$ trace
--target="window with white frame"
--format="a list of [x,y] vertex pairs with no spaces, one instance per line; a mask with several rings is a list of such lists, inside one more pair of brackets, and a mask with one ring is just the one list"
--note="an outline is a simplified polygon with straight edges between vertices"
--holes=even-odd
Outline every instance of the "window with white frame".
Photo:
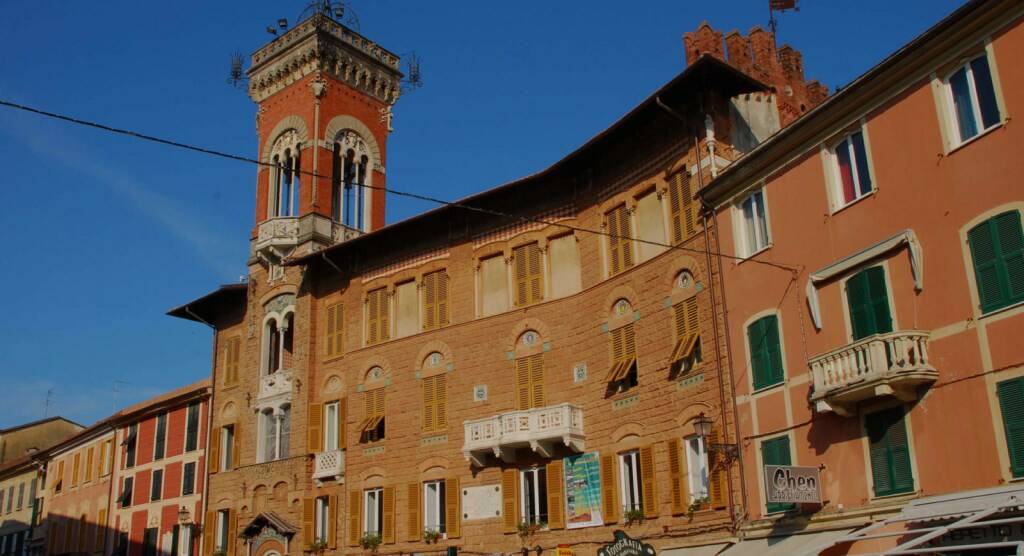
[[268,204],[269,213],[267,217],[291,217],[298,216],[300,193],[300,143],[298,133],[294,130],[288,130],[276,139],[271,150],[271,159],[270,186]]
[[335,139],[333,150],[332,216],[334,220],[354,229],[365,230],[366,226],[364,215],[367,196],[366,192],[371,174],[369,151],[365,142],[360,135],[351,130],[343,130]]
[[215,546],[218,552],[222,552],[226,550],[229,531],[228,532],[229,521],[228,510],[218,510],[216,517]]
[[642,511],[642,492],[641,488],[642,484],[639,451],[635,450],[619,454],[620,462],[621,500],[625,512],[636,511]]
[[364,506],[363,533],[367,535],[381,536],[381,526],[383,519],[383,488],[369,489],[364,491]]
[[1001,119],[994,83],[987,55],[983,54],[964,63],[947,76],[944,82],[950,121],[955,125],[954,144],[960,144],[999,124]]
[[445,512],[445,501],[446,493],[444,480],[425,482],[423,486],[423,524],[425,530],[446,533]]
[[749,257],[769,246],[769,236],[763,186],[750,194],[739,204],[738,209],[740,219],[737,232],[739,245],[742,256]]
[[264,326],[265,350],[265,357],[264,368],[267,375],[283,370],[287,370],[291,366],[293,347],[293,313],[287,313],[283,319],[273,318],[269,319]]
[[329,529],[330,510],[327,496],[316,497],[315,504],[315,527],[314,535],[317,542],[327,542],[327,538]]
[[230,470],[233,461],[234,437],[234,425],[223,426],[221,430],[220,440],[221,444],[220,449],[220,461],[214,464],[218,465],[220,470]]
[[546,469],[542,467],[520,470],[520,514],[524,523],[529,524],[545,524],[548,520],[547,491],[546,484]]
[[336,401],[325,404],[324,409],[324,448],[327,452],[338,450],[339,405],[339,402]]
[[834,194],[836,208],[840,208],[869,194],[873,189],[873,184],[863,130],[858,130],[846,136],[831,148]]
[[260,431],[260,463],[288,457],[290,438],[290,406],[283,406],[278,412],[268,409],[261,413],[259,421]]
[[684,440],[686,448],[688,487],[691,503],[702,501],[709,497],[709,480],[708,457],[704,438],[696,435],[688,437]]

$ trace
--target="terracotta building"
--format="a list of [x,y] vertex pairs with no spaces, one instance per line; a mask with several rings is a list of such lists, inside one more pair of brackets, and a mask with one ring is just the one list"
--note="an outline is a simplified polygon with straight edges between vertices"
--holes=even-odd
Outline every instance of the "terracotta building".
[[[712,246],[739,259],[718,258],[728,310],[730,348],[749,521],[740,534],[749,539],[724,554],[911,553],[926,549],[952,553],[1012,554],[1019,550],[1020,477],[1024,477],[1024,358],[1019,335],[1024,326],[1024,250],[1021,146],[1024,134],[1010,119],[1024,108],[1024,73],[1016,57],[1024,50],[1023,6],[1018,2],[971,1],[723,171],[700,194],[713,213]],[[768,500],[766,492],[775,476],[763,471],[768,464],[820,468],[821,505]]]

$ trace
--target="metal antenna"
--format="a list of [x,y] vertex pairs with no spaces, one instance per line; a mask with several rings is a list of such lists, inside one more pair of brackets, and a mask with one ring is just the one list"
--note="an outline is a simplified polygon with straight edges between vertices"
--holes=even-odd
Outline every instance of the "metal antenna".
[[114,380],[112,389],[113,395],[113,408],[112,412],[115,413],[117,412],[117,396],[119,392],[118,385],[120,384],[127,385],[132,384],[126,381]]
[[229,77],[226,79],[228,84],[236,88],[241,89],[243,84],[248,82],[248,78],[243,71],[244,61],[242,54],[237,51],[230,56],[230,62]]
[[423,85],[421,69],[421,61],[418,55],[414,51],[402,55],[402,59],[405,60],[407,69],[405,79],[402,80],[402,94],[407,93],[419,88]]
[[46,397],[44,405],[44,419],[48,417],[48,413],[54,392],[52,388],[47,390]]

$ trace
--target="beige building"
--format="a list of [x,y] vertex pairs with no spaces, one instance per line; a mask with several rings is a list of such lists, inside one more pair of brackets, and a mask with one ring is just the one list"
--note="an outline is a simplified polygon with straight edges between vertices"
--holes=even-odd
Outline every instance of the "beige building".
[[39,481],[38,465],[28,455],[10,461],[0,466],[0,554],[7,556],[25,556],[35,515],[35,502]]
[[0,464],[3,464],[49,446],[82,430],[83,426],[62,417],[56,416],[0,430]]

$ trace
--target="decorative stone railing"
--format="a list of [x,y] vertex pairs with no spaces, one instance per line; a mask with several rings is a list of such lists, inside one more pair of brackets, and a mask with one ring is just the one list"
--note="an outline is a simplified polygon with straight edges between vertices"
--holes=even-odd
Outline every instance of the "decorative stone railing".
[[299,217],[275,217],[260,223],[257,232],[257,237],[252,248],[257,252],[264,252],[268,250],[289,249],[297,244],[299,240]]
[[258,398],[262,400],[290,394],[292,390],[293,373],[289,370],[281,370],[261,377]]
[[585,449],[585,438],[583,428],[583,412],[580,407],[567,403],[533,409],[513,411],[486,418],[464,422],[464,436],[463,454],[473,466],[484,467],[488,453],[507,462],[515,460],[515,449],[528,447],[543,457],[552,457],[554,445],[559,442],[574,451],[581,452]]
[[910,401],[916,399],[919,386],[932,383],[937,379],[937,372],[930,362],[928,354],[929,332],[912,330],[877,334],[813,358],[808,363],[813,375],[814,388],[811,398],[818,412],[833,411],[843,416],[855,414],[855,404],[865,400],[883,396],[895,396],[901,400]]
[[345,453],[340,450],[333,450],[315,454],[315,460],[312,478],[317,481],[318,486],[322,484],[325,480],[334,480],[340,484],[343,482],[345,463]]
[[328,217],[317,213],[309,213],[299,217],[281,217],[271,218],[260,223],[257,229],[257,237],[251,242],[251,255],[277,265],[285,256],[302,256],[322,248],[355,238],[364,233],[360,230],[347,226]]

